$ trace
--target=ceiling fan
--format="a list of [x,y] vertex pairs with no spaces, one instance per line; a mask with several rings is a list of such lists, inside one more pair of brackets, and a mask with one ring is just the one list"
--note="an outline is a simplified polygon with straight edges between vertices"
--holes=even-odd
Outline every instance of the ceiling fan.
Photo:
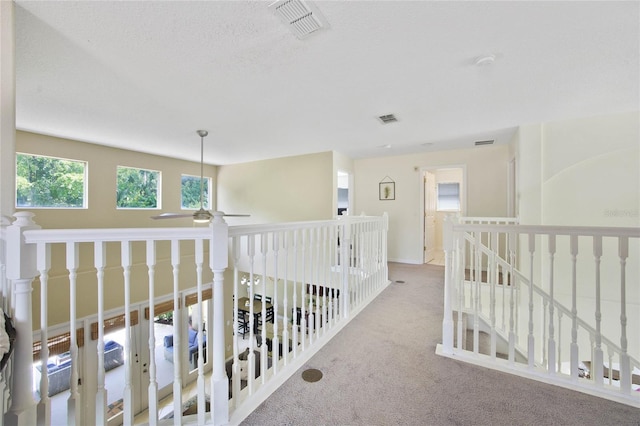
[[204,193],[203,161],[203,143],[204,139],[208,134],[208,130],[198,130],[197,133],[201,138],[200,181],[200,209],[192,214],[164,213],[150,218],[154,219],[169,219],[189,217],[193,217],[193,221],[196,223],[209,223],[214,216],[241,217],[247,217],[250,215],[242,214],[225,214],[221,212],[216,212],[212,213],[204,209],[203,199]]

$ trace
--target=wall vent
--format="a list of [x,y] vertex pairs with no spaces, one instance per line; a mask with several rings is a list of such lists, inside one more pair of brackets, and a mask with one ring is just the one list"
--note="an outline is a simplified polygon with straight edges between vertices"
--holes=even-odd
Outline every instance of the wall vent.
[[328,27],[326,20],[314,6],[309,3],[302,0],[279,0],[269,5],[269,9],[293,32],[296,37],[303,39],[320,29]]
[[390,123],[397,122],[398,121],[394,114],[386,114],[388,115],[383,115],[378,117],[380,121],[384,124],[388,124]]
[[494,143],[494,140],[484,140],[480,141],[476,141],[475,144],[474,142],[475,146],[490,145]]

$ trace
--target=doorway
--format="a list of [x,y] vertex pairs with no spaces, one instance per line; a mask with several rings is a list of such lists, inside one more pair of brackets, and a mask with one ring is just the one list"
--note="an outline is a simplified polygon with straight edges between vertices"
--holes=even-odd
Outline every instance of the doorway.
[[465,166],[447,166],[443,167],[422,169],[423,201],[422,206],[424,250],[424,263],[439,265],[444,265],[443,236],[443,224],[448,216],[464,216],[466,212],[466,171]]
[[349,185],[350,175],[345,172],[337,171],[337,215],[349,214],[350,210],[350,202]]

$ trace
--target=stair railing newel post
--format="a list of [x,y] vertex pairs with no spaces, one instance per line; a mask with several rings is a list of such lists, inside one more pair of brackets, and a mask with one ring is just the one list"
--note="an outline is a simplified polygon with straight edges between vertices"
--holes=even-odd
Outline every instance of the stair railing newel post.
[[631,369],[630,360],[628,352],[627,325],[626,302],[626,261],[628,257],[629,251],[628,237],[622,236],[618,238],[618,252],[620,263],[620,298],[621,296],[620,324],[621,328],[620,345],[621,350],[620,357],[620,387],[623,393],[628,394],[631,392]]
[[213,318],[213,341],[211,358],[213,365],[211,385],[211,402],[212,420],[214,425],[228,424],[229,418],[229,407],[228,394],[229,386],[225,366],[225,339],[224,296],[224,271],[228,268],[229,245],[229,236],[228,225],[224,220],[222,212],[214,212],[210,226],[212,237],[210,241],[210,266],[213,272],[213,301],[214,307]]
[[342,287],[341,291],[344,296],[342,299],[343,304],[342,308],[343,318],[349,318],[350,314],[350,301],[351,297],[349,287],[349,274],[350,256],[351,234],[351,221],[350,216],[343,216],[342,219],[340,234],[342,238],[340,242],[340,263],[341,269]]
[[450,355],[453,354],[454,326],[451,300],[453,295],[452,287],[453,265],[452,259],[453,251],[453,246],[454,222],[457,218],[449,217],[445,217],[443,228],[443,246],[445,257],[445,272],[444,295],[443,341],[443,353]]
[[13,291],[11,298],[13,302],[12,313],[16,335],[21,337],[16,338],[13,357],[13,377],[20,379],[13,382],[13,391],[11,395],[11,406],[5,417],[6,423],[19,426],[36,424],[37,404],[31,389],[33,381],[32,354],[33,348],[32,325],[32,283],[37,274],[36,245],[25,243],[24,232],[42,228],[31,219],[35,215],[30,212],[18,212],[13,215],[16,219],[6,230],[6,258],[7,262],[6,275],[12,285]]

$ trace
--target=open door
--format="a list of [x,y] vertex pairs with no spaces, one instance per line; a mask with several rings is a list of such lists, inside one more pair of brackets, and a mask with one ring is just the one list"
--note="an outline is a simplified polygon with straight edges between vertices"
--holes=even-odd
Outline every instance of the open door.
[[424,174],[424,227],[424,263],[428,263],[434,259],[436,244],[435,237],[436,201],[435,175],[429,171],[425,171]]

